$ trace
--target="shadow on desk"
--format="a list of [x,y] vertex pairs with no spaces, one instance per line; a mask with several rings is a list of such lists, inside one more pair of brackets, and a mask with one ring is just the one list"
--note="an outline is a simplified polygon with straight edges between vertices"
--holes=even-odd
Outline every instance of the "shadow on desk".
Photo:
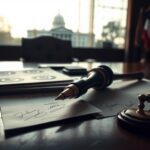
[[7,130],[5,131],[5,135],[6,139],[9,138],[20,135],[27,133],[33,132],[35,131],[39,131],[50,128],[58,126],[60,127],[58,128],[57,132],[61,132],[66,130],[69,129],[75,128],[79,126],[84,122],[88,120],[92,120],[95,119],[95,115],[91,114],[90,115],[82,116],[74,118],[64,119],[65,120],[56,121],[48,123],[45,123],[40,125],[32,126],[24,128],[22,128],[11,130]]
[[[2,146],[0,146],[4,150],[8,148],[13,149],[21,149],[22,147],[25,149],[51,149],[55,150],[59,149],[64,150],[68,149],[77,150],[84,150],[82,149],[91,150],[96,150],[100,148],[103,150],[115,149],[118,150],[127,150],[125,149],[132,150],[134,149],[139,150],[149,150],[149,144],[150,138],[135,134],[126,130],[118,125],[115,117],[110,117],[105,119],[97,120],[90,120],[82,121],[82,122],[79,120],[80,123],[76,122],[77,121],[73,122],[72,121],[64,124],[63,123],[61,127],[53,127],[22,135],[19,136],[5,141]],[[61,149],[60,147],[61,144]]]

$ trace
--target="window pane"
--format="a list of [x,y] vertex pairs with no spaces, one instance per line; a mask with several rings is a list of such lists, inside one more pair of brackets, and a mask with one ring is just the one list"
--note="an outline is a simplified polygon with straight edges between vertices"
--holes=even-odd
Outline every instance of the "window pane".
[[127,0],[54,0],[6,0],[0,0],[0,45],[11,44],[21,44],[21,37],[34,37],[42,35],[54,36],[55,37],[66,40],[72,40],[72,47],[111,47],[109,46],[120,48],[124,47],[124,40],[126,23],[127,7]]
[[96,0],[95,3],[95,13],[94,30],[96,37],[97,42],[96,45],[98,47],[109,47],[120,48],[124,48],[125,40],[126,25],[127,9],[127,0]]

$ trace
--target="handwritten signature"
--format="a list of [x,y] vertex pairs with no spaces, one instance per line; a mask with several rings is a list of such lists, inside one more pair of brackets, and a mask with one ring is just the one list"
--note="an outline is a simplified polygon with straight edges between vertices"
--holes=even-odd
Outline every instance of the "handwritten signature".
[[43,105],[43,108],[41,105],[40,109],[38,106],[38,108],[28,109],[29,110],[20,111],[16,113],[13,114],[13,118],[17,119],[18,120],[24,120],[24,121],[32,119],[42,119],[48,115],[50,115],[48,114],[54,115],[58,114],[58,111],[62,110],[66,106],[65,102],[64,104],[60,104],[57,102],[53,103],[48,103]]

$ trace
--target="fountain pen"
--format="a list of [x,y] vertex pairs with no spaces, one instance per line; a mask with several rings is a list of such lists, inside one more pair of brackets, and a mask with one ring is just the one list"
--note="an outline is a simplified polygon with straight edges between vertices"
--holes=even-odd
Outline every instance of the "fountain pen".
[[76,98],[87,92],[87,91],[89,88],[93,88],[97,90],[101,90],[109,86],[113,81],[113,80],[126,79],[136,79],[140,80],[144,77],[144,73],[142,72],[138,72],[126,74],[114,74],[111,68],[107,66],[103,65],[96,68],[91,69],[88,73],[87,76],[75,81],[69,85],[57,96],[55,100],[63,100],[69,98]]

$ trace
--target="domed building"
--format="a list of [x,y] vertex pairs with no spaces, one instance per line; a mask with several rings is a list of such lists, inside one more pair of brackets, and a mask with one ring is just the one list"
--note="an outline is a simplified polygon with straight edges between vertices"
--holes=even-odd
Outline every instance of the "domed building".
[[72,30],[65,28],[65,22],[63,16],[58,13],[54,18],[53,22],[52,23],[53,26],[51,30],[47,31],[48,30],[28,30],[27,33],[29,38],[43,35],[48,36],[52,36],[58,38],[58,39],[69,40],[71,41],[72,39],[72,34],[73,34]]
[[65,24],[64,19],[62,15],[59,14],[55,16],[53,22],[53,28],[65,27]]
[[72,38],[72,32],[73,34],[72,30],[70,30],[66,28],[65,27],[65,23],[64,19],[62,15],[59,14],[55,16],[54,19],[53,24],[53,28],[50,30],[51,36],[61,39],[66,40],[70,40],[71,42]]
[[[26,31],[29,33],[27,33],[29,38],[33,38],[34,37],[43,35],[47,36],[51,36],[56,38],[66,40],[70,40],[72,42],[72,46],[75,47],[87,47],[87,44],[89,40],[88,39],[88,33],[73,32],[72,30],[66,28],[65,26],[65,22],[63,17],[59,12],[54,18],[53,23],[52,21],[52,25],[53,25],[51,30],[39,30],[33,29],[35,30],[30,30]],[[93,36],[93,40],[95,35],[91,35]]]

